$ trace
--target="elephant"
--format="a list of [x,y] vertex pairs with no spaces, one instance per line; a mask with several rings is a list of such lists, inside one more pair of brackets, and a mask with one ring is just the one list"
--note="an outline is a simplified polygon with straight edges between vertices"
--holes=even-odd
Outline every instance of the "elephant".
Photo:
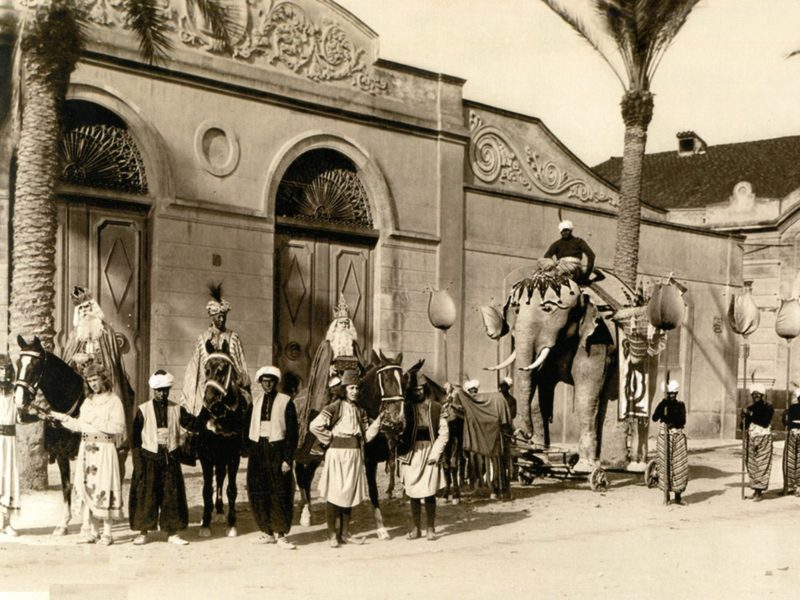
[[[554,261],[542,261],[532,274],[513,285],[502,314],[495,309],[496,318],[492,324],[491,309],[482,308],[488,335],[496,339],[511,331],[515,348],[506,360],[488,370],[504,369],[515,362],[518,367],[514,374],[514,388],[518,403],[518,426],[536,442],[549,447],[555,385],[560,381],[573,385],[575,401],[580,422],[580,437],[578,445],[579,467],[590,470],[599,463],[603,426],[608,400],[617,396],[618,378],[616,343],[614,324],[606,321],[591,300]],[[538,402],[533,401],[538,389]],[[508,323],[515,316],[513,326]]]

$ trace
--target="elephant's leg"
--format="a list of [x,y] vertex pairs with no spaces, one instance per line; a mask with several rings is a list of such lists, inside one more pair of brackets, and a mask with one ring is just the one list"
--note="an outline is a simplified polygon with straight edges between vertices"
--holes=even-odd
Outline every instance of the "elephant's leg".
[[578,449],[581,463],[593,467],[599,458],[601,434],[607,401],[603,399],[602,403],[600,397],[607,371],[607,363],[608,347],[599,344],[591,346],[588,351],[583,348],[579,347],[574,359],[572,371],[574,384],[575,401],[579,418],[580,434]]
[[534,432],[534,442],[542,444],[546,447],[550,447],[550,434],[549,427],[553,412],[555,381],[543,380],[538,383],[538,400],[532,403],[532,417]]

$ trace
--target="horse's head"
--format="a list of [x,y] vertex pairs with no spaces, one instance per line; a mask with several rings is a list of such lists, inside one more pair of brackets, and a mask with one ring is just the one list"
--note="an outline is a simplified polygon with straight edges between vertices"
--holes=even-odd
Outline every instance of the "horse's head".
[[17,367],[17,377],[14,383],[15,392],[14,399],[18,407],[28,406],[36,398],[47,358],[47,354],[38,336],[33,338],[32,342],[28,342],[19,334],[17,340],[20,351]]
[[212,345],[210,341],[206,341],[206,347],[207,357],[204,364],[205,383],[204,398],[204,405],[214,421],[218,422],[234,414],[241,408],[238,386],[239,375],[230,355],[228,341],[223,341],[221,348],[217,349]]
[[402,353],[392,358],[385,356],[382,351],[372,353],[372,360],[362,379],[359,402],[371,418],[375,418],[379,413],[383,413],[382,429],[387,433],[396,434],[403,430],[405,419],[403,411],[404,387],[405,378],[401,365],[403,357]]

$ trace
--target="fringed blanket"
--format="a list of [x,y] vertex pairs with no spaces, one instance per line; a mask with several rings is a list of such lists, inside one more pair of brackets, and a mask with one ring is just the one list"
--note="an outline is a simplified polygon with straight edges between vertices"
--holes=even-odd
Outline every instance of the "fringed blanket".
[[771,433],[754,433],[751,429],[748,433],[747,464],[747,469],[750,480],[750,487],[754,490],[767,490],[769,483],[771,468],[773,445],[773,439]]
[[685,434],[683,430],[669,430],[669,461],[667,461],[667,448],[665,442],[665,428],[662,427],[657,439],[658,476],[658,484],[660,489],[664,490],[668,482],[667,491],[681,493],[687,488],[689,472],[687,443]]

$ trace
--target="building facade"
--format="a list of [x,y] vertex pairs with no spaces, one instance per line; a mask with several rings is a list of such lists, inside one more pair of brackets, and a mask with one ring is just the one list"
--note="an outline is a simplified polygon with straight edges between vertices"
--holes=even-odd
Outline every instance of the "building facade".
[[[239,16],[241,31],[229,49],[211,39],[201,18],[175,0],[163,4],[173,43],[170,63],[153,67],[143,63],[114,3],[98,3],[91,15],[91,46],[71,79],[64,123],[64,170],[59,195],[57,346],[64,343],[72,312],[67,291],[74,285],[88,285],[124,340],[126,363],[140,399],[146,397],[146,375],[157,367],[169,369],[180,382],[197,336],[207,325],[208,284],[221,282],[232,307],[228,325],[241,333],[252,376],[258,366],[273,363],[304,378],[340,295],[347,301],[364,347],[404,354],[406,365],[424,357],[428,373],[441,381],[477,377],[504,350],[485,336],[477,306],[501,300],[556,237],[560,218],[573,219],[577,234],[594,246],[600,267],[611,267],[618,190],[579,161],[539,120],[464,100],[462,79],[380,60],[376,33],[330,0],[252,1]],[[670,222],[664,209],[644,207],[640,268],[645,286],[672,273],[688,287],[689,318],[685,327],[673,336],[667,359],[683,382],[692,415],[690,433],[710,437],[730,435],[734,411],[735,340],[713,324],[724,316],[730,294],[741,285],[741,249],[738,237]],[[8,282],[13,187],[12,149],[6,149],[2,165],[4,237],[0,253],[0,275]],[[430,290],[447,289],[458,307],[458,319],[445,337],[428,322],[427,307]],[[560,440],[572,441],[577,430],[568,389],[563,389],[553,424]],[[7,316],[8,283],[0,296],[0,310]],[[13,350],[6,328],[0,331],[0,343]],[[483,389],[492,389],[496,382],[483,377]]]

